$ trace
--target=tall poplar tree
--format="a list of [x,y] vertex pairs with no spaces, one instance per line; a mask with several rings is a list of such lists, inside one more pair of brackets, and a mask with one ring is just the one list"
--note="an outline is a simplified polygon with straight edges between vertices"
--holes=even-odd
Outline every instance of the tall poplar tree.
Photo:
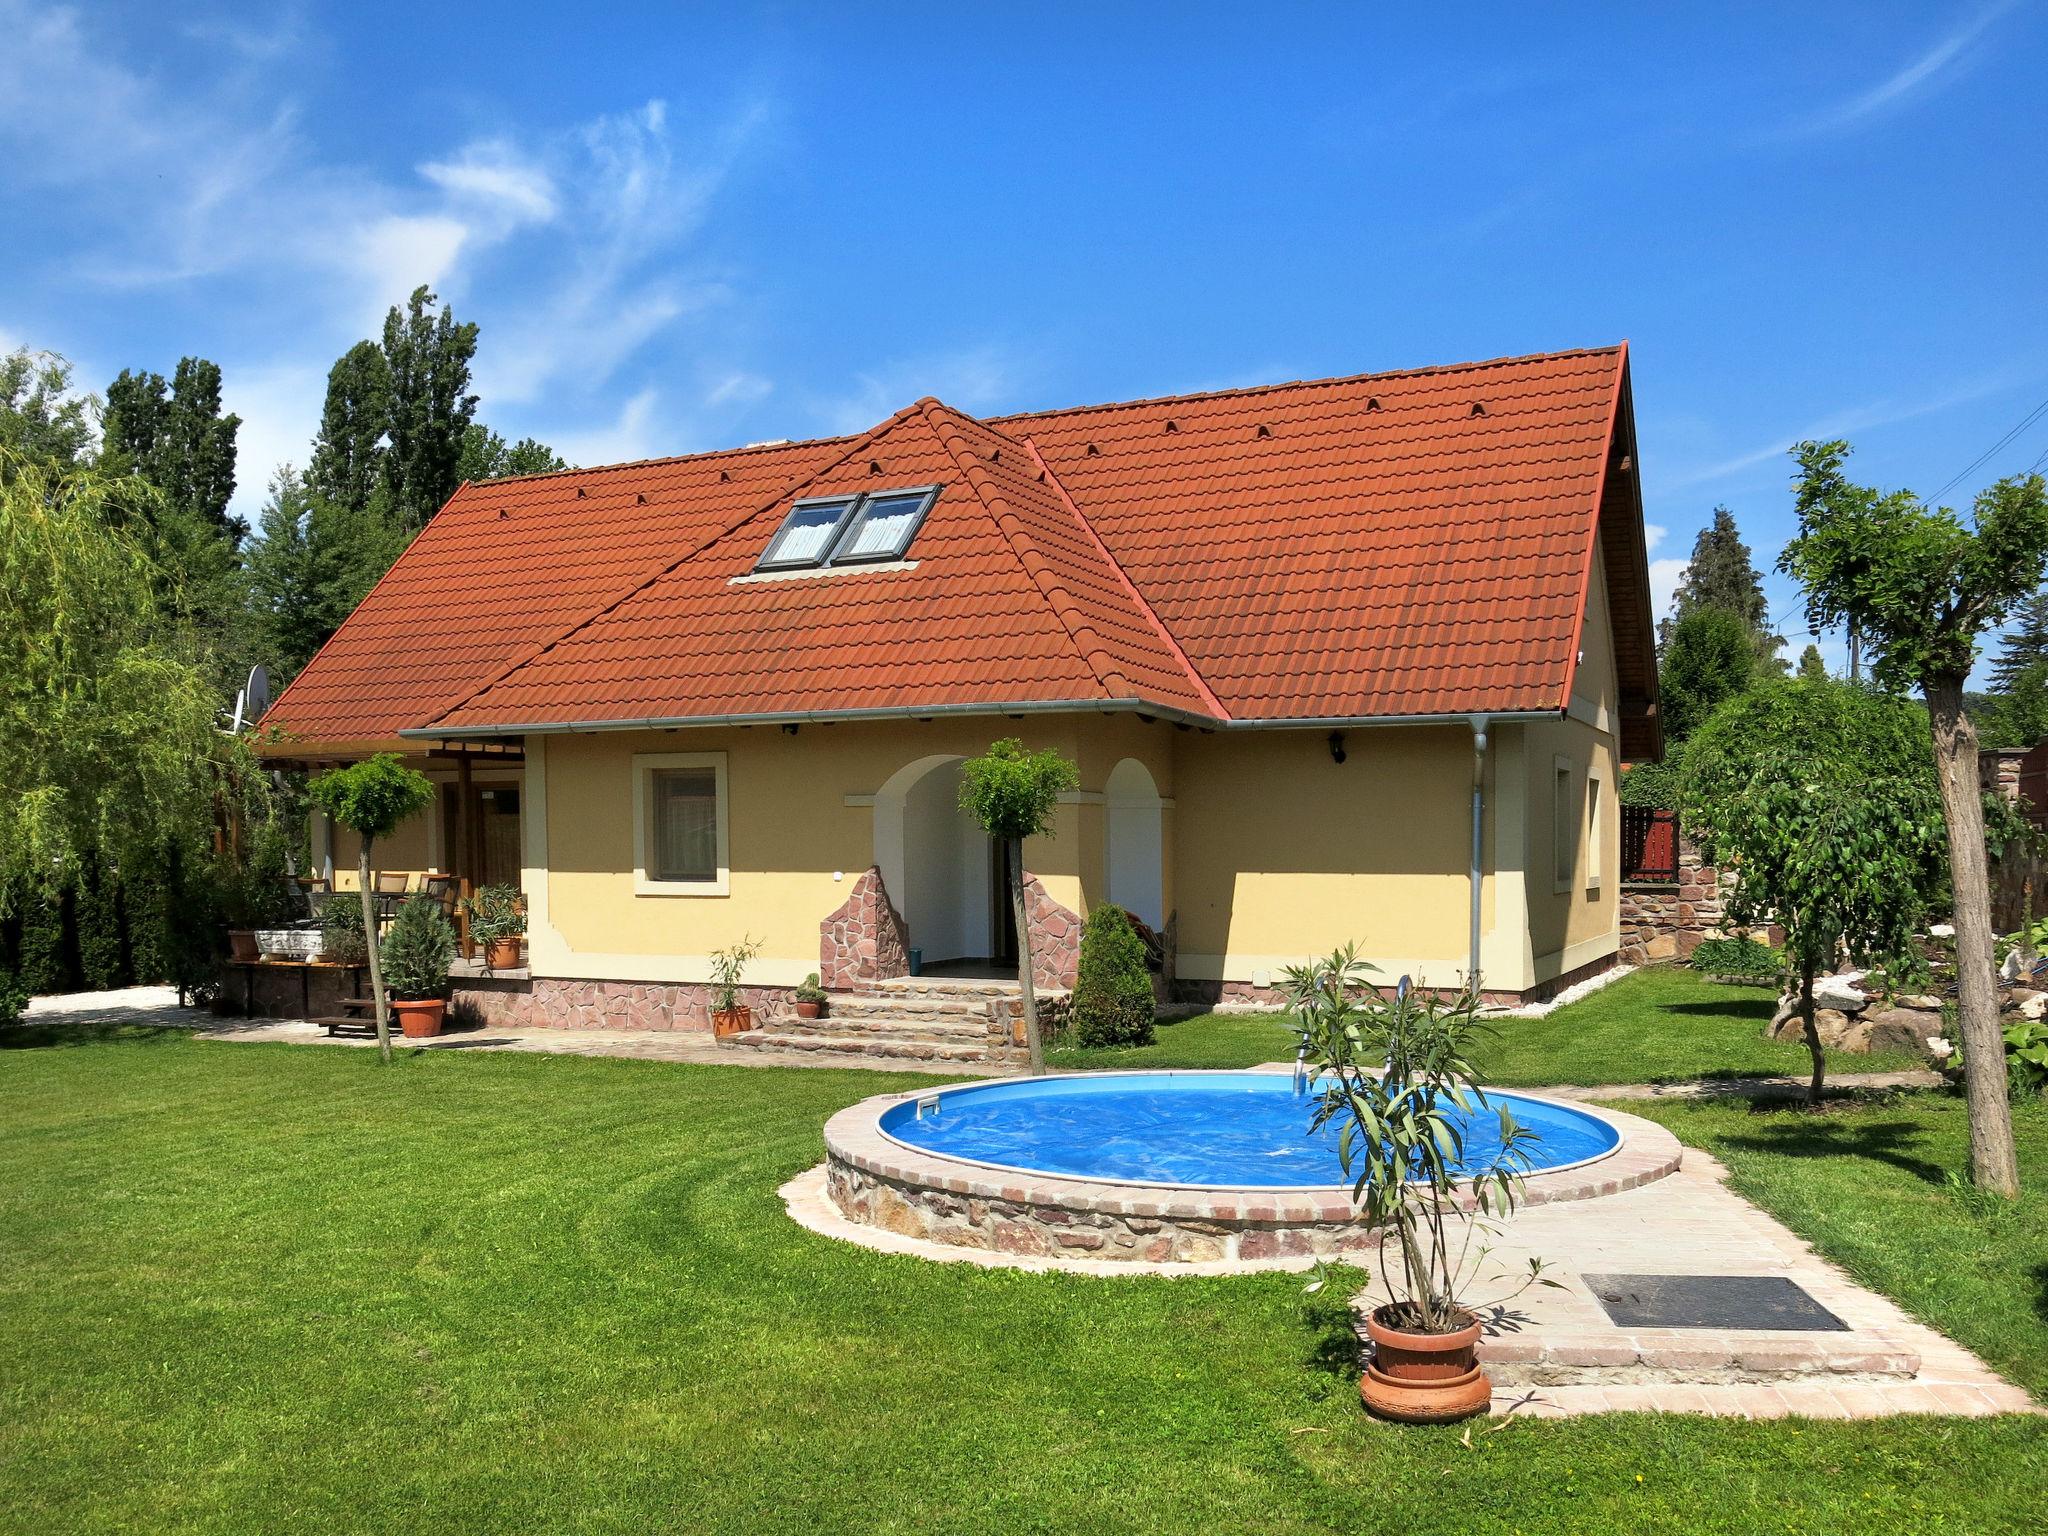
[[426,285],[414,289],[403,312],[393,305],[384,324],[382,349],[389,375],[389,445],[381,468],[393,519],[408,535],[423,526],[458,487],[465,439],[478,399],[469,391],[470,367],[477,345],[478,325],[457,322]]
[[325,500],[359,511],[366,509],[383,478],[384,444],[391,418],[390,373],[383,351],[367,339],[350,348],[330,369],[320,424],[306,478],[309,491]]
[[238,415],[222,412],[221,369],[207,358],[182,357],[168,383],[159,373],[123,371],[108,388],[103,438],[104,467],[138,473],[160,492],[165,508],[192,519],[236,545],[249,533],[245,520],[229,516],[227,509],[236,485]]

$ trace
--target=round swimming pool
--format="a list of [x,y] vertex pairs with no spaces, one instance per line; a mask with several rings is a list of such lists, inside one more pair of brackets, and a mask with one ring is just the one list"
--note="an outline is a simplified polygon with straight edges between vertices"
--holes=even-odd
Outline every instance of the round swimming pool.
[[[897,1104],[881,1114],[881,1130],[901,1144],[984,1167],[1148,1186],[1193,1189],[1320,1189],[1346,1186],[1335,1124],[1310,1135],[1315,1098],[1296,1094],[1291,1076],[1256,1072],[1142,1072],[1013,1080],[958,1088]],[[1575,1166],[1614,1151],[1622,1137],[1612,1125],[1567,1105],[1501,1092],[1488,1094],[1537,1136],[1528,1172]],[[1464,1135],[1462,1170],[1488,1166],[1500,1151],[1499,1117],[1493,1108],[1476,1106],[1473,1112],[1450,1111]]]
[[[825,1194],[847,1219],[939,1243],[1028,1255],[1167,1261],[1290,1259],[1371,1247],[1378,1239],[1358,1223],[1331,1129],[1309,1135],[1315,1103],[1282,1071],[1098,1073],[1008,1080],[868,1099],[834,1116],[826,1128]],[[1538,1135],[1523,1197],[1530,1204],[1616,1193],[1676,1170],[1680,1152],[1667,1131],[1634,1117],[1504,1091],[1488,1094]],[[1465,1167],[1483,1167],[1498,1150],[1498,1117],[1489,1106],[1465,1116]]]

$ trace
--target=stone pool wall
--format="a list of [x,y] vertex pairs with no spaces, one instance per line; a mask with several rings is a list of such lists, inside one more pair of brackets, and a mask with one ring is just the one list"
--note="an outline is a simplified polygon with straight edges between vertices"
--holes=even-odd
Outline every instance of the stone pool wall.
[[[986,1168],[904,1146],[881,1133],[880,1114],[913,1094],[871,1098],[838,1113],[826,1124],[826,1194],[848,1220],[940,1245],[1035,1257],[1152,1262],[1267,1261],[1355,1254],[1377,1246],[1377,1233],[1356,1220],[1346,1192],[1158,1188]],[[1532,1175],[1525,1185],[1525,1205],[1617,1194],[1677,1171],[1682,1153],[1674,1136],[1650,1121],[1574,1105],[1622,1129],[1624,1141],[1614,1153],[1578,1167]]]

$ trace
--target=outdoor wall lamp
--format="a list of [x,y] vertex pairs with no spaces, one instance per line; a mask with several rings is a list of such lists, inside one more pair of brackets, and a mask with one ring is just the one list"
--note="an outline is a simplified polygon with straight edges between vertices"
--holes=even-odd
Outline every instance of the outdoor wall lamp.
[[1331,756],[1334,763],[1341,765],[1346,761],[1345,739],[1343,731],[1332,731],[1328,737],[1328,744]]

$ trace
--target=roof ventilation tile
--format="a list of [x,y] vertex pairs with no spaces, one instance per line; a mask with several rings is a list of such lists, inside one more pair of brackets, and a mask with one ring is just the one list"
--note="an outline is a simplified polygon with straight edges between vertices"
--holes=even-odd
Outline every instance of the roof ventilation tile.
[[1096,443],[1091,442],[1086,445],[1084,456],[1099,456],[1100,450]]
[[1273,434],[1270,427],[1264,424],[1261,424],[1256,428],[1255,437],[1262,440],[1271,438]]
[[1165,431],[1169,433],[1177,433],[1180,429],[1176,420],[1169,418],[1165,424]]
[[1470,414],[1473,417],[1484,417],[1487,413],[1486,408],[1483,402],[1474,401],[1471,407]]
[[1368,412],[1378,412],[1381,408],[1381,403],[1377,396],[1372,396],[1367,398],[1364,409]]

